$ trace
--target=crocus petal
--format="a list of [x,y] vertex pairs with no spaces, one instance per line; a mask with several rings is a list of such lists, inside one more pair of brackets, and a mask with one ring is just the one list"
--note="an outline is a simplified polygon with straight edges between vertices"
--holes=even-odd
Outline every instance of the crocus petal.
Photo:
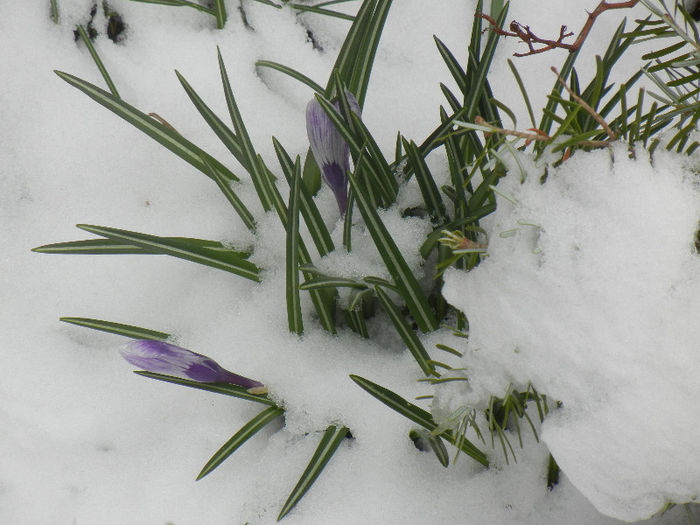
[[121,355],[130,363],[144,370],[205,383],[228,383],[243,387],[257,394],[267,393],[267,389],[262,383],[230,372],[208,357],[165,342],[152,340],[136,340],[123,347],[120,351]]
[[[306,111],[306,118],[307,132],[311,149],[315,159],[321,171],[324,180],[334,193],[340,209],[341,215],[345,213],[347,205],[347,187],[348,183],[347,172],[350,168],[349,151],[348,146],[318,101],[314,98],[308,103]],[[360,115],[360,107],[353,95],[346,90],[346,98],[351,109],[355,114]],[[339,103],[335,102],[335,108],[339,109]]]

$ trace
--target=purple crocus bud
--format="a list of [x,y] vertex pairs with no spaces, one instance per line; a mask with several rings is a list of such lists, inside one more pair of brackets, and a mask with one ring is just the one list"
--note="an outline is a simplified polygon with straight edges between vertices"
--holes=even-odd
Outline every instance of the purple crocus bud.
[[[306,125],[310,146],[314,157],[321,171],[324,180],[333,192],[338,203],[341,215],[345,213],[347,206],[347,190],[348,182],[347,173],[350,168],[350,162],[349,147],[335,127],[331,120],[318,101],[314,98],[308,104],[306,110]],[[345,94],[352,112],[361,117],[361,110],[355,98],[350,92],[346,90]],[[339,109],[340,105],[337,101],[334,106]]]
[[245,388],[251,394],[267,394],[267,389],[262,383],[233,373],[223,368],[211,358],[165,342],[153,340],[136,340],[123,347],[120,351],[123,357],[130,363],[146,371],[163,374],[205,383],[228,383]]

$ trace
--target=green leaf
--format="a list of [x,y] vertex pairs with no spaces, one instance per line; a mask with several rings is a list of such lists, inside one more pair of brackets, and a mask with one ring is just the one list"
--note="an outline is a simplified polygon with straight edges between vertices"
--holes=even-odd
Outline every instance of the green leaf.
[[60,23],[59,22],[59,12],[57,2],[57,0],[50,0],[50,14],[52,21],[56,24]]
[[107,70],[99,56],[91,41],[82,25],[77,26],[78,33],[88,49],[93,59],[110,91],[116,98],[120,98],[119,94]]
[[211,15],[215,15],[215,12],[211,9],[203,6],[194,2],[189,1],[185,0],[131,0],[138,2],[152,4],[163,5],[175,7],[190,7],[203,12],[207,13]]
[[[442,439],[438,436],[433,435],[432,433],[424,429],[412,430],[409,434],[410,439],[415,443],[422,441],[428,444],[435,454],[440,463],[445,467],[449,467],[449,455]],[[424,450],[421,445],[416,445],[420,450]]]
[[[51,244],[33,248],[32,251],[40,253],[61,254],[86,254],[90,255],[101,254],[161,254],[161,252],[112,239],[91,239],[85,240]],[[197,245],[204,250],[212,250],[219,253],[233,253],[239,257],[245,259],[250,256],[250,252],[235,251],[224,246],[218,241],[203,240],[199,239],[182,237],[164,237],[166,240],[177,243],[179,242]]]
[[32,249],[33,252],[55,254],[84,254],[88,255],[109,254],[152,254],[159,253],[127,243],[110,239],[90,239],[85,240],[57,243],[40,246]]
[[234,97],[221,53],[219,48],[217,47],[218,58],[221,78],[224,90],[227,105],[237,138],[242,151],[243,165],[248,170],[261,203],[265,211],[270,211],[274,206],[275,197],[271,188],[266,171],[259,160],[249,136]]
[[284,410],[278,407],[274,406],[262,411],[248,422],[221,447],[211,458],[205,465],[195,480],[200,480],[216,468],[249,439],[265,426],[272,421],[283,414]]
[[147,329],[135,326],[96,319],[77,317],[61,317],[60,321],[76,325],[131,338],[138,339],[165,340],[171,336],[169,334],[162,332]]
[[354,21],[355,17],[354,16],[332,10],[326,9],[316,6],[311,6],[302,4],[292,3],[291,2],[286,4],[288,6],[300,11],[312,12],[313,13],[341,19],[350,21]]
[[339,447],[350,430],[344,426],[339,428],[334,425],[330,425],[326,430],[313,456],[304,472],[283,506],[278,516],[277,521],[281,520],[299,501],[305,494],[316,480]]
[[[323,257],[334,250],[334,243],[320,213],[305,183],[300,186],[300,207],[302,215],[319,254]],[[290,184],[294,174],[294,164],[284,148],[274,136],[272,139],[277,156],[288,184]]]
[[295,79],[311,88],[315,93],[324,94],[324,88],[307,76],[292,68],[276,62],[265,60],[259,60],[254,64],[258,67],[264,67],[279,71]]
[[527,91],[524,85],[524,83],[516,67],[510,58],[507,62],[510,69],[517,83],[521,93],[527,109],[533,128],[537,126],[535,119],[534,114]]
[[[471,63],[465,75],[469,82],[465,96],[465,101],[464,106],[466,109],[465,118],[470,121],[476,116],[476,110],[483,101],[490,105],[488,101],[490,95],[486,80],[500,37],[495,31],[489,31],[486,44],[483,53],[476,64]],[[502,27],[506,17],[508,9],[508,4],[505,4],[496,17],[496,21],[497,27]],[[479,52],[470,48],[470,52],[476,53]],[[484,117],[491,120],[489,114]],[[496,125],[501,125],[497,121]]]
[[231,187],[231,181],[224,179],[219,171],[214,168],[206,157],[203,157],[203,161],[211,178],[215,181],[221,191],[237,213],[243,222],[250,231],[255,232],[256,226],[254,217],[245,205]]
[[213,0],[214,15],[217,21],[217,29],[223,29],[227,18],[226,8],[225,10],[224,0]]
[[434,35],[433,36],[438,50],[450,73],[457,84],[458,87],[463,94],[466,94],[467,86],[466,73],[454,56],[441,40]]
[[[381,34],[385,23],[392,0],[364,0],[359,10],[343,44],[334,65],[333,70],[337,69],[343,82],[356,97],[361,109],[364,105],[369,79]],[[331,77],[326,90],[326,96],[331,97],[332,81]]]
[[418,147],[413,141],[408,142],[404,141],[404,148],[407,152],[409,162],[410,162],[414,172],[422,194],[426,209],[433,220],[439,223],[447,222],[449,219],[439,191],[424,159],[422,156]]
[[210,127],[221,141],[248,172],[252,168],[249,166],[247,157],[245,157],[238,138],[233,132],[210,108],[197,93],[187,81],[184,76],[176,70],[175,73],[179,81],[193,104]]
[[92,84],[67,73],[55,71],[58,76],[87,95],[143,132],[208,176],[210,176],[209,171],[202,159],[205,156],[214,168],[223,179],[230,181],[238,181],[237,177],[222,164],[182,136],[176,131],[152,118],[120,99]]
[[430,363],[430,357],[422,344],[398,308],[393,302],[386,292],[380,286],[375,286],[375,291],[397,332],[411,353],[425,375],[429,376],[438,374]]
[[367,285],[353,279],[337,277],[322,276],[324,277],[313,278],[305,281],[300,287],[303,290],[320,289],[327,288],[344,287],[360,289],[366,289]]
[[201,247],[198,243],[194,243],[175,238],[160,237],[131,231],[99,226],[80,224],[76,227],[94,234],[146,248],[158,253],[172,256],[230,272],[257,282],[261,280],[259,276],[259,269],[252,263],[240,257],[234,252],[219,252]]
[[181,378],[167,375],[144,371],[135,371],[134,373],[141,376],[161,381],[211,392],[230,396],[256,402],[273,407],[277,406],[267,395],[253,394],[249,393],[246,388],[226,383],[204,383]]
[[[350,375],[350,378],[362,388],[370,394],[386,405],[410,420],[420,425],[430,431],[434,431],[439,427],[433,419],[430,413],[409,402],[397,394],[371,381],[356,375]],[[459,441],[460,449],[465,453],[483,465],[488,467],[489,463],[487,456],[467,439],[460,436]],[[445,430],[439,434],[453,444],[457,443],[458,439],[451,431]]]
[[303,334],[303,323],[300,303],[299,288],[299,244],[300,240],[299,233],[299,212],[300,188],[303,183],[301,179],[301,164],[298,156],[294,168],[294,176],[291,180],[286,233],[286,299],[288,319],[288,326],[290,331],[299,334]]
[[437,328],[437,322],[431,310],[426,297],[416,278],[410,270],[407,264],[376,211],[369,203],[367,197],[361,189],[353,175],[348,174],[350,185],[367,228],[387,268],[420,329],[425,332],[432,331]]

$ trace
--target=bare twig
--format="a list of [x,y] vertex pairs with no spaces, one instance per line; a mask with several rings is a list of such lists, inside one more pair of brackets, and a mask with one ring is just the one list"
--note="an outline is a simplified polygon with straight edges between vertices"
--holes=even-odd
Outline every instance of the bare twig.
[[532,129],[532,133],[514,130],[511,130],[497,127],[487,122],[480,116],[476,116],[474,122],[479,125],[484,126],[490,129],[490,133],[494,133],[526,139],[527,143],[534,141],[545,141],[552,140],[550,136],[540,130]]
[[609,142],[615,141],[617,138],[605,120],[586,102],[579,96],[570,89],[564,80],[560,75],[556,68],[552,67],[550,68],[557,76],[559,81],[575,101],[589,113],[601,126],[605,131],[609,138]]
[[[573,43],[567,43],[563,40],[573,35],[573,32],[568,32],[567,26],[561,25],[559,37],[555,40],[541,38],[532,32],[529,26],[523,25],[516,21],[512,21],[509,26],[510,31],[501,29],[493,18],[483,13],[478,13],[474,16],[487,20],[491,25],[491,29],[499,35],[516,37],[528,45],[529,50],[524,53],[513,53],[517,57],[522,57],[544,52],[557,48],[564,49],[573,52],[579,49],[587,37],[597,17],[607,10],[630,8],[638,4],[640,0],[630,0],[615,2],[609,2],[601,0],[596,9],[588,14],[588,19],[580,31],[578,36]],[[542,47],[534,47],[538,44]]]

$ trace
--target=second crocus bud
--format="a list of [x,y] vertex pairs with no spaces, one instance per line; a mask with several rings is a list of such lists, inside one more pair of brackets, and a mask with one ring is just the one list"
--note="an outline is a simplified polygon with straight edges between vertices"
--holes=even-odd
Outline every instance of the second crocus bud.
[[[348,182],[347,173],[350,168],[350,155],[348,146],[319,102],[315,98],[307,104],[306,115],[306,122],[307,132],[312,153],[320,169],[324,181],[334,193],[342,217],[347,209],[347,192]],[[345,94],[351,110],[357,115],[361,115],[360,107],[355,98],[350,92],[346,91]],[[339,110],[339,103],[335,102],[335,107]]]

